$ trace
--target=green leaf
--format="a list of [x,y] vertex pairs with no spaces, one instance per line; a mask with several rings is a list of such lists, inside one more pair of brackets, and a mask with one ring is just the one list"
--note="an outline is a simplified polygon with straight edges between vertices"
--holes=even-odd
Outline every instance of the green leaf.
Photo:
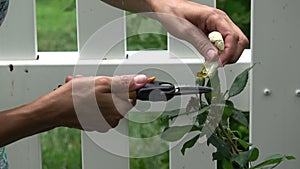
[[177,109],[169,111],[166,111],[162,113],[161,118],[167,118],[171,120],[176,117],[177,117],[180,112],[185,112],[186,111],[185,108],[183,109]]
[[212,94],[213,93],[209,92],[204,94],[205,96],[205,98],[208,104],[211,104]]
[[206,122],[208,113],[204,113],[206,112],[202,113],[198,115],[197,114],[197,119],[199,126],[201,126]]
[[235,108],[232,112],[231,116],[233,120],[234,119],[235,120],[246,127],[250,126],[249,125],[249,123],[246,117],[245,118],[245,114],[244,114],[240,111],[236,109]]
[[[211,104],[212,94],[213,93],[209,92],[204,94],[206,100],[209,105]],[[211,80],[209,79],[208,78],[207,87],[211,87]]]
[[234,108],[234,103],[230,100],[225,100],[225,103],[226,107],[233,108]]
[[199,126],[203,125],[206,121],[208,113],[207,111],[211,108],[211,106],[208,106],[204,107],[198,111],[197,120],[199,124]]
[[187,125],[185,126],[175,126],[167,128],[163,133],[162,132],[161,138],[167,141],[172,142],[176,141],[180,139],[186,134],[191,131],[191,129],[195,126],[191,125]]
[[247,83],[249,75],[249,71],[253,68],[255,64],[245,70],[236,77],[234,81],[229,90],[229,97],[232,97],[237,95],[243,91]]
[[217,148],[217,152],[216,153],[218,156],[218,158],[222,158],[223,155],[223,158],[228,158],[228,160],[231,156],[230,147],[231,149],[230,143],[228,143],[224,141],[220,138],[214,134],[212,134],[207,141],[208,146],[210,144],[211,144]]
[[200,136],[200,134],[196,136],[190,140],[184,143],[183,148],[182,146],[181,152],[184,156],[185,154],[186,149],[193,147],[199,138]]
[[[278,154],[274,155],[268,157],[262,162],[250,168],[251,169],[261,168],[269,166],[271,167],[269,168],[273,168],[279,165],[282,161],[286,159],[286,160],[290,160],[297,159],[293,156],[289,156]],[[273,166],[270,166],[271,164]]]
[[205,84],[206,79],[202,77],[196,77],[196,82],[195,83],[200,86],[204,86]]
[[234,169],[234,167],[233,167],[231,162],[230,161],[225,159],[225,160],[222,161],[222,168],[225,169]]
[[225,101],[225,106],[223,111],[223,115],[222,116],[223,120],[227,120],[227,117],[228,119],[231,115],[234,108],[234,105],[232,101],[228,100]]
[[233,160],[238,164],[239,164],[240,167],[242,167],[246,166],[249,162],[254,161],[258,158],[259,154],[259,150],[257,148],[253,148],[253,149],[246,151],[238,153],[240,154],[236,154],[233,156]]
[[213,153],[212,152],[213,160],[221,161],[227,158],[219,151],[218,151]]
[[249,147],[249,146],[253,145],[241,139],[238,139],[239,144],[245,149],[248,149]]

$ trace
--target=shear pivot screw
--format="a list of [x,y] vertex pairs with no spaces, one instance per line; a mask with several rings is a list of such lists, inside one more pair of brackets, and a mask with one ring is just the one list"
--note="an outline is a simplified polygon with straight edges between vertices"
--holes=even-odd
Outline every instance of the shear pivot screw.
[[264,91],[264,95],[268,96],[268,95],[272,94],[271,93],[270,89],[266,88],[267,89],[264,89],[263,93]]

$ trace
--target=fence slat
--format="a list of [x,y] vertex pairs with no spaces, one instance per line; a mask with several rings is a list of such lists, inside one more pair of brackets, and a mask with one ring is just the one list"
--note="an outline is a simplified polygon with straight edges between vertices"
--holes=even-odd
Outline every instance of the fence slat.
[[38,135],[30,137],[21,140],[12,144],[7,147],[7,150],[9,162],[9,168],[12,169],[31,169],[35,168],[38,169],[42,169],[41,150],[40,139]]
[[[174,148],[170,150],[170,167],[173,169],[179,169],[183,168],[188,169],[192,169],[201,164],[201,168],[214,168],[214,163],[212,162],[211,153],[213,152],[213,148],[211,147],[207,147],[206,144],[200,144],[195,146],[193,151],[189,152],[184,156],[181,155],[181,151],[182,144],[179,144]],[[174,55],[179,58],[197,58],[201,59],[202,57],[192,45],[184,41],[174,37],[175,36],[169,36],[169,51]],[[206,5],[211,6],[215,6],[215,0],[192,0],[195,2]],[[200,66],[199,64],[199,68],[200,70]]]
[[[124,11],[112,7],[98,0],[88,0],[90,1],[77,0],[77,15],[78,45],[78,49],[80,53],[82,59],[104,59],[104,57],[107,59],[121,59],[125,58],[125,24]],[[93,42],[88,40],[93,36]],[[100,50],[103,53],[99,53]]]
[[[272,154],[282,153],[296,156],[296,160],[286,162],[279,167],[288,169],[299,168],[300,164],[300,150],[299,152],[300,127],[299,123],[300,115],[300,97],[296,96],[295,91],[300,88],[299,67],[300,60],[299,53],[300,39],[299,29],[300,25],[299,18],[297,14],[299,10],[300,1],[296,0],[291,0],[287,1],[281,0],[270,0],[258,1],[252,0],[252,31],[251,46],[253,53],[253,63],[259,63],[254,67],[252,77],[252,97],[251,95],[252,129],[251,136],[253,144],[258,146],[261,150],[261,158],[265,157]],[[264,89],[270,89],[271,95],[264,95]]]
[[35,0],[10,0],[9,8],[5,20],[0,28],[0,60],[32,60],[36,59],[37,46],[36,43],[36,37],[35,14]]

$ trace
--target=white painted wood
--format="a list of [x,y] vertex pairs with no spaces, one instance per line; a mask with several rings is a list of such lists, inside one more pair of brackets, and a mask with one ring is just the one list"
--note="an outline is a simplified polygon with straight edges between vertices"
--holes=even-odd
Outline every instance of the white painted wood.
[[[114,129],[112,129],[106,133],[102,133],[92,132],[93,133],[82,132],[82,158],[83,168],[86,169],[112,168],[117,169],[129,169],[129,141],[127,135],[128,124],[126,120],[121,120],[119,125]],[[120,136],[123,135],[124,137]]]
[[[296,0],[291,0],[287,1],[281,0],[272,0],[256,1],[252,0],[252,31],[251,46],[253,53],[253,63],[259,63],[254,67],[252,76],[251,109],[252,115],[251,126],[252,130],[251,135],[251,139],[254,145],[259,147],[261,151],[261,158],[269,155],[278,153],[283,154],[294,155],[297,159],[292,161],[286,162],[278,167],[289,169],[299,168],[300,164],[300,155],[299,146],[300,132],[299,127],[300,111],[300,97],[296,97],[295,90],[300,88],[299,67],[300,58],[299,55],[300,38],[299,29],[300,25],[299,18],[297,14],[299,10],[300,1]],[[271,92],[270,96],[265,96],[263,92],[267,87]]]
[[[125,58],[125,51],[126,47],[125,38],[125,23],[124,12],[114,8],[100,1],[96,0],[85,1],[77,0],[77,16],[78,46],[80,59],[101,59],[121,59]],[[125,158],[121,158],[103,149],[93,142],[88,135],[82,133],[82,169],[90,169],[102,167],[107,168],[120,168],[124,169],[129,168],[129,160]],[[125,141],[123,146],[129,150],[129,146],[128,141]],[[99,135],[96,137],[101,140],[101,136],[105,140],[105,134],[103,135]],[[126,124],[121,124],[124,129],[128,128]],[[103,71],[101,75],[105,74]],[[109,74],[114,74],[110,72]]]
[[125,24],[124,11],[110,6],[99,0],[90,0],[86,1],[82,0],[77,0],[77,15],[78,47],[82,59],[121,59],[125,58]]
[[[0,64],[0,101],[0,110],[3,110],[19,106],[28,103],[46,93],[50,92],[60,84],[64,83],[65,76],[70,74],[73,72],[68,67],[56,66],[50,66],[34,64],[25,64],[30,62],[25,61],[21,64],[16,61],[9,61],[5,62],[1,61]],[[38,135],[26,138],[7,146],[8,156],[11,169],[41,169],[41,147]],[[9,70],[8,63],[13,65],[13,71]]]
[[36,36],[35,13],[35,0],[10,0],[9,4],[9,8],[5,20],[0,28],[0,60],[29,60],[36,59],[36,53],[37,49],[36,40]]
[[41,147],[40,140],[38,135],[36,135],[26,138],[25,138],[10,145],[6,147],[8,156],[9,166],[10,169],[33,169],[31,168],[41,169],[42,167],[41,152]]
[[[182,156],[181,152],[180,151],[183,144],[182,142],[181,144],[170,150],[170,167],[173,169],[183,169],[181,168],[190,169],[199,168],[200,165],[202,169],[203,168],[214,168],[215,166],[214,162],[212,162],[212,157],[211,155],[213,151],[213,148],[211,147],[206,146],[206,143],[196,145],[196,147],[194,147],[192,151],[188,151],[185,156]],[[169,35],[168,44],[168,49],[175,57],[176,58],[195,58],[200,60],[204,63],[204,59],[202,55],[190,44],[171,35]],[[215,6],[215,0],[194,0],[194,2],[210,6]],[[200,66],[199,64],[199,68],[200,70]]]

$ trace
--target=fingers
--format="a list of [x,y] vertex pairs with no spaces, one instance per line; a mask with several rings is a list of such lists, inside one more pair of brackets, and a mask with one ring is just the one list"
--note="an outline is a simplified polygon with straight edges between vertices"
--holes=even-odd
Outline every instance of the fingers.
[[66,83],[75,78],[79,78],[84,76],[82,75],[76,75],[74,76],[67,76],[65,80],[65,84]]
[[143,87],[147,82],[147,76],[143,75],[125,75],[121,76],[116,76],[112,77],[111,87],[111,91],[112,93],[116,93],[127,92],[134,91],[139,88]]
[[221,55],[220,54],[220,59],[223,65],[224,64],[229,64],[237,62],[238,60],[249,43],[249,42],[245,35],[240,31],[236,31],[226,35],[225,39],[224,40],[225,44],[225,48]]
[[99,100],[99,107],[103,117],[108,124],[112,127],[114,127],[118,124],[119,120],[123,118],[124,116],[133,106],[130,102],[129,100],[125,100],[117,96],[108,94],[104,94],[102,99]]
[[215,10],[218,16],[213,19],[209,19],[209,21],[208,25],[214,25],[209,27],[211,28],[209,29],[214,29],[222,34],[223,38],[224,38],[225,48],[221,55],[220,56],[221,63],[224,65],[225,64],[235,63],[240,57],[242,53],[249,43],[249,41],[242,31],[238,28],[228,16],[225,12],[224,12],[217,9]]
[[178,16],[167,14],[157,14],[158,17],[160,21],[168,31],[170,33],[174,36],[178,38],[182,39],[192,44],[198,51],[203,56],[208,60],[212,61],[216,59],[218,55],[218,51],[214,45],[210,42],[206,34],[200,29],[195,25],[193,24],[188,20],[184,18]]

